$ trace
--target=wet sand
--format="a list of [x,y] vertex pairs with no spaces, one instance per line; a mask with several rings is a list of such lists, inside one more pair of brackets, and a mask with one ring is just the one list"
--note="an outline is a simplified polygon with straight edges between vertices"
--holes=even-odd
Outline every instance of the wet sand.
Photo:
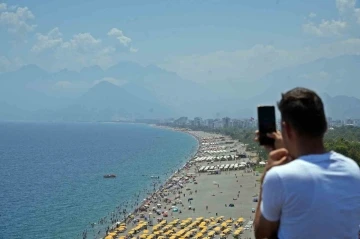
[[[226,164],[233,164],[243,162],[251,161],[251,159],[236,158],[236,160],[228,161],[202,162],[195,162],[193,158],[184,168],[180,170],[173,176],[176,180],[167,182],[162,189],[145,199],[143,203],[149,206],[141,208],[144,210],[135,212],[132,217],[127,220],[127,229],[116,237],[126,236],[130,230],[137,226],[137,220],[146,221],[151,225],[156,225],[159,220],[163,219],[169,222],[178,218],[180,219],[204,217],[205,218],[224,216],[225,220],[231,218],[236,220],[240,217],[244,218],[243,228],[250,222],[254,216],[252,209],[256,207],[256,202],[253,202],[253,198],[259,191],[259,185],[257,181],[261,176],[256,176],[254,172],[245,172],[245,170],[233,170],[223,171],[219,174],[210,174],[206,172],[199,173],[197,170],[200,166],[208,166]],[[207,156],[234,155],[233,149],[237,149],[237,153],[245,153],[245,146],[238,142],[230,144],[224,144],[225,141],[233,141],[227,137],[223,140],[217,139],[208,139],[218,137],[219,135],[196,131],[186,131],[190,134],[197,138],[200,146],[196,157]],[[226,146],[226,152],[211,154],[204,152],[219,146]],[[240,238],[254,238],[252,228],[244,229]],[[220,145],[201,145],[206,140],[212,142],[220,142]],[[128,238],[133,238],[144,234],[140,232]],[[171,204],[164,201],[165,198],[171,199]],[[172,207],[177,207],[179,211],[173,212]],[[149,234],[152,232],[152,226],[148,226]],[[162,213],[168,211],[168,216],[164,217]],[[232,233],[225,238],[233,238]],[[156,210],[160,210],[161,214],[157,214]],[[221,238],[218,234],[213,238]],[[235,207],[228,207],[232,203]],[[173,206],[174,201],[179,202]],[[232,226],[233,231],[236,229]],[[161,206],[156,205],[161,203]],[[192,200],[187,199],[192,198]]]

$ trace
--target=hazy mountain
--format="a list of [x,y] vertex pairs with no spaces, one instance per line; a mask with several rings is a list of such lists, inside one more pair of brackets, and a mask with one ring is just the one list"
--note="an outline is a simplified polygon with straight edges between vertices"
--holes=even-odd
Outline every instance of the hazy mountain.
[[[348,115],[354,114],[355,107],[352,103],[356,102],[356,98],[360,98],[360,92],[357,90],[360,86],[360,81],[357,79],[360,74],[360,56],[350,56],[346,55],[330,59],[321,59],[305,64],[294,67],[290,67],[275,71],[260,79],[258,83],[262,87],[266,89],[248,100],[246,104],[251,108],[255,108],[257,105],[264,104],[275,104],[281,98],[281,93],[296,87],[305,87],[313,89],[321,95],[328,94],[326,100],[324,99],[328,108],[328,115],[337,118],[344,117]],[[351,110],[347,113],[341,109],[341,104],[344,102],[351,102]],[[338,95],[334,99],[328,95]],[[344,108],[348,108],[344,104]]]
[[[127,117],[132,118],[142,118],[146,117],[150,118],[159,117],[169,117],[174,114],[169,109],[162,105],[154,99],[150,101],[150,98],[148,102],[148,100],[139,98],[125,90],[125,89],[105,81],[103,81],[93,87],[86,93],[74,102],[74,105],[78,105],[83,107],[87,109],[91,109],[95,111],[104,110],[108,110],[113,112],[114,116],[116,115],[123,118]],[[147,92],[144,89],[143,92]]]
[[276,71],[269,74],[259,81],[261,85],[266,86],[267,90],[261,94],[265,96],[271,95],[274,93],[282,92],[297,86],[307,87],[315,90],[318,92],[326,92],[331,95],[347,95],[356,97],[360,97],[359,91],[357,90],[360,86],[360,82],[358,78],[360,74],[360,56],[356,55],[353,56],[349,55],[342,56],[329,59],[321,59],[305,64],[294,67],[291,67]]
[[124,79],[133,81],[137,81],[137,80],[145,75],[150,74],[144,69],[146,68],[136,63],[132,62],[122,61],[124,62],[120,62],[117,64],[112,66],[106,70],[104,77],[111,77],[119,79]]
[[[47,120],[76,121],[104,121],[115,120],[132,119],[153,118],[170,117],[177,114],[153,99],[148,98],[149,101],[137,97],[128,92],[125,88],[120,87],[105,81],[104,81],[97,84],[87,91],[87,92],[67,106],[56,110],[39,110],[28,113],[28,118],[34,120]],[[140,92],[146,93],[145,88]],[[138,87],[135,89],[139,90],[141,88]]]
[[[76,98],[76,90],[79,98],[84,91],[83,87],[87,85],[90,87],[94,82],[98,82],[103,79],[111,79],[122,82],[127,81],[127,89],[134,95],[147,101],[157,101],[172,108],[174,112],[187,115],[197,115],[208,112],[213,112],[213,109],[204,107],[205,102],[213,98],[213,94],[194,82],[185,80],[181,78],[176,74],[162,69],[154,65],[146,66],[142,66],[133,62],[120,62],[106,70],[102,70],[99,66],[86,67],[79,72],[64,69],[54,73],[49,73],[34,65],[25,66],[16,71],[0,75],[0,94],[0,100],[13,104],[22,109],[38,110],[43,108],[52,109],[51,105],[56,98]],[[38,105],[40,107],[30,107],[29,104],[30,99]],[[57,107],[62,105],[57,102]],[[48,96],[54,96],[53,100]]]
[[[331,97],[329,94],[320,92],[319,94],[322,99],[324,103],[326,115],[335,119],[344,119],[349,118],[356,119],[354,118],[360,119],[360,99],[355,97],[342,95],[339,95]],[[261,98],[256,98],[257,102],[255,99],[251,99],[258,104],[252,103],[253,107],[251,108],[256,109],[256,106],[264,104],[269,105],[276,105],[276,102],[281,98],[280,94],[277,95],[273,94],[267,97]],[[255,109],[253,113],[256,114]]]
[[159,101],[156,97],[156,95],[152,94],[149,90],[145,89],[144,86],[138,83],[128,82],[121,86],[122,90],[123,89],[134,96],[142,100],[149,102],[159,102]]
[[330,116],[335,119],[344,119],[349,118],[356,119],[360,119],[360,99],[353,97],[352,97],[341,95],[336,96],[332,97],[327,94],[323,94],[322,98],[324,102],[327,115]]
[[[43,113],[47,109],[51,111],[59,109],[64,109],[66,105],[72,105],[80,101],[86,106],[91,105],[101,108],[101,103],[105,107],[109,107],[110,102],[116,99],[110,99],[109,102],[100,97],[107,96],[106,90],[110,90],[113,95],[118,94],[125,96],[120,99],[125,101],[121,104],[129,104],[129,108],[134,107],[138,107],[138,109],[132,108],[133,111],[137,111],[139,115],[158,116],[168,116],[169,110],[165,110],[165,106],[160,106],[161,104],[153,94],[145,89],[140,78],[147,76],[155,80],[157,79],[157,75],[166,71],[154,66],[144,67],[135,63],[127,62],[121,62],[105,71],[97,66],[88,67],[83,69],[79,72],[64,69],[54,73],[49,73],[40,68],[35,65],[27,65],[14,72],[10,72],[0,75],[0,101],[6,103],[7,107],[2,105],[0,110],[5,114],[5,111],[10,113],[10,105],[26,111],[34,111]],[[111,87],[104,89],[103,92],[96,92],[105,84],[100,84],[83,96],[81,95],[84,89],[78,91],[78,96],[76,97],[76,87],[91,86],[95,82],[105,78],[125,79],[129,82],[126,87],[133,92],[132,98],[126,99],[127,92],[114,91]],[[92,97],[86,95],[98,93],[94,98],[98,97],[99,101],[95,103]],[[141,105],[138,100],[133,100],[133,95],[142,100]],[[144,114],[143,111],[151,111],[151,114]],[[70,100],[81,97],[79,100]],[[46,115],[52,115],[47,111]],[[129,103],[128,100],[135,102]]]
[[23,82],[27,82],[30,80],[34,81],[35,80],[39,80],[46,79],[50,74],[36,65],[30,64],[31,65],[26,65],[17,70],[12,72],[8,72],[1,74],[0,75],[0,82],[7,81],[7,84],[11,84]]
[[[360,81],[356,79],[360,74],[360,56],[342,56],[330,59],[322,59],[309,63],[272,72],[258,81],[238,85],[233,81],[220,82],[223,86],[217,90],[182,78],[175,73],[164,70],[154,65],[143,66],[133,62],[121,62],[105,70],[97,66],[87,67],[78,72],[65,69],[54,73],[50,73],[34,65],[28,65],[21,68],[16,71],[0,74],[0,101],[4,103],[0,107],[1,115],[5,115],[5,110],[13,115],[20,115],[30,111],[35,112],[36,117],[53,118],[57,119],[82,113],[81,118],[91,117],[93,119],[100,115],[99,110],[103,111],[103,115],[125,114],[129,117],[165,117],[171,108],[173,115],[180,115],[210,117],[217,115],[235,117],[250,117],[256,114],[256,106],[260,104],[275,104],[282,92],[297,86],[309,87],[321,93],[325,92],[331,95],[350,96],[360,98],[360,94],[357,90],[360,86]],[[342,111],[341,104],[345,99],[337,97],[334,101],[330,96],[328,112],[330,116],[336,117],[353,115],[357,108],[353,105],[346,111]],[[259,89],[259,94],[245,100],[242,99],[248,89]],[[10,108],[13,107],[19,109],[21,113],[12,114]],[[93,85],[104,80],[114,83]],[[115,85],[119,83],[124,84],[119,87]],[[91,115],[92,111],[96,112],[95,116]]]
[[13,105],[9,105],[8,103],[4,102],[0,102],[0,119],[3,120],[22,120],[28,117],[28,112],[26,112],[20,109]]
[[59,71],[51,74],[48,78],[48,80],[50,80],[54,82],[63,81],[73,82],[79,80],[83,79],[82,78],[81,74],[79,72],[73,71],[67,69],[63,69]]
[[101,67],[97,66],[92,66],[90,67],[86,67],[84,68],[80,71],[81,79],[91,81],[98,80],[104,77],[104,71]]

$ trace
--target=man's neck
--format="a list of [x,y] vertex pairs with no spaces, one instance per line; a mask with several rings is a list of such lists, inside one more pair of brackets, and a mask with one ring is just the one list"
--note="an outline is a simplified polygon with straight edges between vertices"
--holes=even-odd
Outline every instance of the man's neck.
[[326,153],[326,150],[324,146],[323,139],[307,139],[299,142],[297,149],[296,155],[293,156],[296,158],[297,158],[301,156],[315,154],[322,154]]

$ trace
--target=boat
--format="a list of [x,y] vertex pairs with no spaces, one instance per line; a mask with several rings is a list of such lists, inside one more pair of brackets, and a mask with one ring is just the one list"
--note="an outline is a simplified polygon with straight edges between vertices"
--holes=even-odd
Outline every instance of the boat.
[[105,177],[103,178],[114,178],[117,176],[114,174],[108,174],[103,176]]

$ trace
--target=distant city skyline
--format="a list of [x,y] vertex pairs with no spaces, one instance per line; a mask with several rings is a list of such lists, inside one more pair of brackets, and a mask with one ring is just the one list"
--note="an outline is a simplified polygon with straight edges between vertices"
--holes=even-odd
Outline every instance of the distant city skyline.
[[[157,123],[166,124],[170,124],[178,126],[182,126],[207,127],[215,129],[220,128],[238,127],[239,128],[250,128],[257,127],[258,122],[256,118],[251,117],[247,118],[236,119],[228,117],[209,119],[208,118],[204,119],[201,117],[190,118],[183,116],[184,117],[159,120],[158,119]],[[360,127],[360,119],[334,119],[331,117],[327,117],[328,126],[329,128],[333,127],[350,126],[356,126]],[[281,119],[277,119],[276,122],[278,130],[282,127],[280,125],[281,123]]]

